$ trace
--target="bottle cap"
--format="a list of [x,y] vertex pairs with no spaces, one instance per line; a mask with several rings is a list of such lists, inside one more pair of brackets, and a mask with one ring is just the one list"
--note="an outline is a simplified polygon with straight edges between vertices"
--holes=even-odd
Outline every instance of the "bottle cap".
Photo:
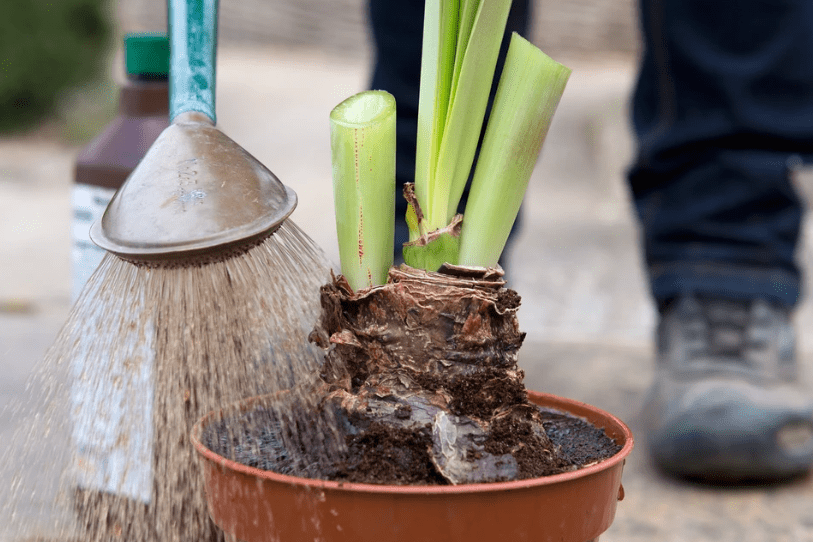
[[129,76],[147,76],[161,78],[167,77],[169,72],[169,44],[167,35],[158,33],[141,33],[137,34],[127,34],[124,39],[125,47],[125,63],[126,71]]

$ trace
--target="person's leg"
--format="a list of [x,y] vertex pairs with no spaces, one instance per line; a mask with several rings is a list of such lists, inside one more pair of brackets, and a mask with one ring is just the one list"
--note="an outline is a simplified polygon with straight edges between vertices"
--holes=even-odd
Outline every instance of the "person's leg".
[[645,0],[640,4],[645,50],[634,98],[633,120],[639,147],[629,178],[643,229],[646,256],[652,279],[653,294],[660,303],[688,291],[735,297],[766,297],[792,307],[799,296],[799,274],[793,258],[801,220],[801,204],[789,181],[788,158],[795,154],[813,153],[813,4],[804,0]]
[[794,259],[803,207],[790,182],[792,162],[813,154],[813,3],[803,0],[640,0],[644,50],[633,105],[633,121],[639,152],[628,176],[640,220],[652,292],[660,310],[658,375],[644,410],[654,459],[660,466],[678,474],[727,479],[782,477],[807,470],[813,460],[813,439],[796,438],[792,445],[786,435],[807,436],[813,429],[813,403],[790,387],[796,377],[789,313],[800,295],[800,274]]
[[[406,202],[402,196],[403,184],[414,180],[422,39],[424,0],[403,0],[395,2],[387,0],[369,0],[369,14],[375,48],[375,62],[370,88],[389,91],[397,100],[396,205],[395,249],[397,261],[401,256],[401,245],[408,240],[408,230],[405,220]],[[526,37],[530,19],[530,0],[514,0],[510,10],[489,103],[489,112],[506,55],[511,33],[516,32]],[[467,187],[459,206],[459,212],[463,212],[468,193]],[[508,242],[514,237],[516,223]]]

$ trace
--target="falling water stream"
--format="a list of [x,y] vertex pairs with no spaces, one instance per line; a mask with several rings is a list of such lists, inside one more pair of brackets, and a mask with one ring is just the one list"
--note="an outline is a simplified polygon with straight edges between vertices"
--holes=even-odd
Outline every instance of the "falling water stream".
[[[326,256],[289,220],[272,236],[243,254],[199,266],[140,266],[108,254],[86,286],[56,340],[28,384],[29,403],[4,414],[18,419],[17,431],[0,459],[0,478],[6,498],[0,504],[0,542],[47,540],[65,542],[74,540],[179,541],[217,540],[220,536],[208,519],[197,458],[188,438],[191,427],[202,415],[243,398],[294,388],[298,393],[284,395],[306,403],[324,353],[306,340],[319,314],[319,287],[330,278]],[[329,426],[314,431],[328,443],[338,440]]]

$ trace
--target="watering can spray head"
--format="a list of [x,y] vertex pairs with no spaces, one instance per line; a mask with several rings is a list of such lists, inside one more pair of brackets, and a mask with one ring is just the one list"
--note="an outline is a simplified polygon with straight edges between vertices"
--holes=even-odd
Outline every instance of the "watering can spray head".
[[126,260],[162,264],[174,261],[182,263],[221,259],[250,248],[276,231],[296,207],[296,194],[255,158],[215,127],[215,73],[217,0],[190,0],[186,2],[170,2],[169,18],[170,42],[170,126],[165,129],[111,201],[102,218],[92,226],[90,236],[94,243]]

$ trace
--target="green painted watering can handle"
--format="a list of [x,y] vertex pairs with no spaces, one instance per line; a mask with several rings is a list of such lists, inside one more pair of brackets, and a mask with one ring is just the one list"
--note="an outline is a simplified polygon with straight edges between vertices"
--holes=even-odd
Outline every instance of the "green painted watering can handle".
[[192,111],[203,113],[215,123],[215,81],[216,35],[218,0],[169,0],[168,19],[170,45],[170,121],[174,120],[179,114]]

